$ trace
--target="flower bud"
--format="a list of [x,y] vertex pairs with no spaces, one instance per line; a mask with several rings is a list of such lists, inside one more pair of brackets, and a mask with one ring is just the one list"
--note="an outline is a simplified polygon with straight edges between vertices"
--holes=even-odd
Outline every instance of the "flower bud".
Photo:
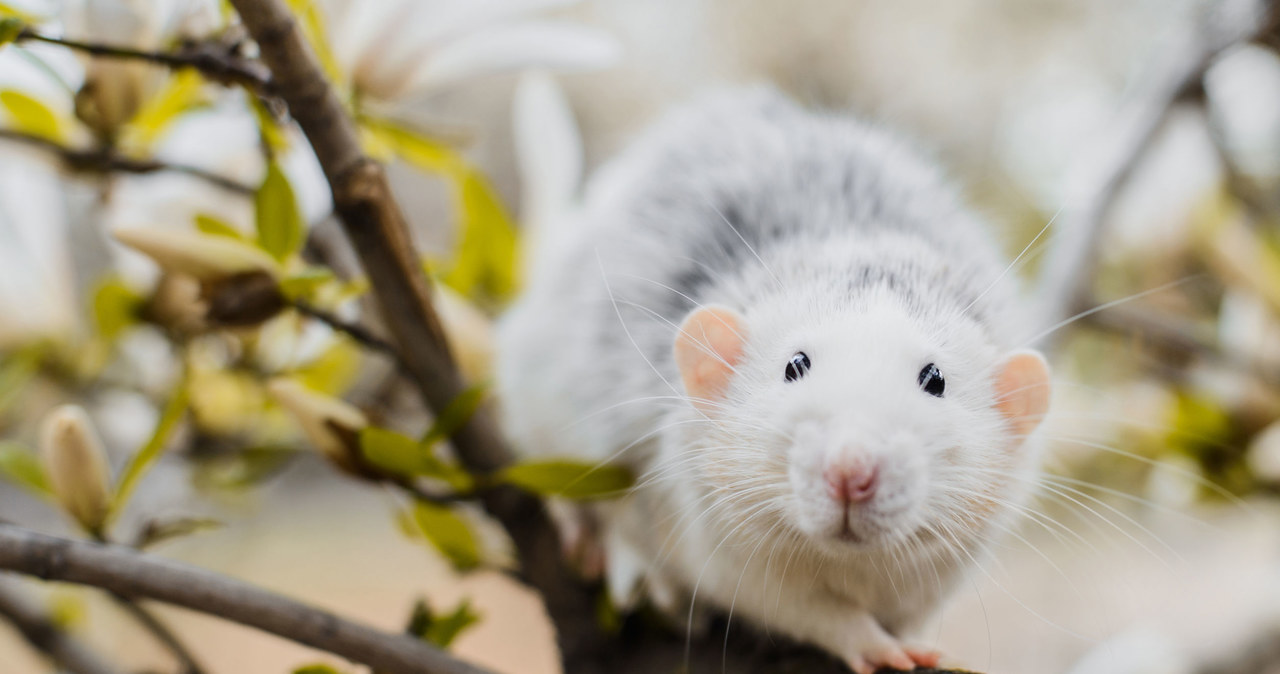
[[151,258],[165,271],[193,276],[205,283],[248,272],[265,272],[275,279],[279,274],[279,266],[271,256],[248,243],[227,237],[186,230],[170,230],[150,228],[128,228],[115,230],[114,235],[117,240]]
[[51,412],[42,422],[40,438],[40,455],[54,495],[65,511],[73,517],[87,532],[100,533],[107,516],[110,504],[109,471],[105,454],[100,440],[86,412],[80,406],[64,405]]
[[271,396],[295,417],[309,441],[327,457],[344,470],[359,475],[364,475],[362,458],[359,445],[359,432],[368,425],[368,420],[362,411],[345,401],[311,390],[294,379],[280,377],[268,382],[267,389]]

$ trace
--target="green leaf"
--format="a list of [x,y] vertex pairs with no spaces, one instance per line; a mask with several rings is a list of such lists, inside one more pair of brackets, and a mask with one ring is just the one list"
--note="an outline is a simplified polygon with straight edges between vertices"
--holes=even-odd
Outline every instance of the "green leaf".
[[153,434],[139,451],[133,455],[126,466],[116,487],[107,520],[110,521],[122,512],[137,484],[161,454],[168,439],[186,412],[189,401],[189,394],[186,378],[179,381],[164,408]]
[[467,570],[476,568],[481,561],[479,547],[474,535],[468,523],[450,508],[423,501],[417,501],[412,509],[413,520],[422,534],[459,570]]
[[437,416],[432,425],[424,435],[420,441],[422,445],[429,448],[451,437],[467,423],[487,397],[488,387],[483,384],[477,384],[469,387],[451,401]]
[[287,0],[289,7],[300,21],[302,32],[309,42],[329,81],[336,86],[345,81],[338,61],[331,48],[322,7],[314,0]]
[[253,487],[281,473],[298,454],[291,449],[268,447],[256,447],[241,450],[231,455],[222,456],[200,463],[194,475],[195,484],[200,488],[230,490],[241,490]]
[[145,299],[131,288],[119,277],[111,276],[103,280],[94,291],[92,307],[95,327],[99,335],[109,342],[114,341],[121,333],[138,322]]
[[311,664],[294,669],[292,674],[344,674],[341,670],[326,664]]
[[207,518],[185,518],[169,519],[171,520],[153,520],[149,521],[139,536],[135,547],[142,550],[160,543],[200,532],[225,527],[224,523],[218,520]]
[[[21,18],[14,16],[6,16],[0,20],[0,46],[6,45],[16,40],[26,26],[26,22]],[[1,8],[0,13],[5,13]]]
[[441,174],[450,181],[460,213],[457,241],[453,258],[443,278],[446,283],[463,295],[475,299],[503,300],[510,297],[517,288],[519,275],[517,230],[493,187],[480,171],[454,149],[388,121],[366,116],[361,118],[362,127],[370,138],[365,145],[389,146],[402,159],[426,171]]
[[23,487],[41,498],[53,498],[52,490],[37,455],[21,444],[10,441],[1,441],[0,446],[0,476],[13,483]]
[[27,385],[35,376],[39,370],[42,358],[41,351],[35,347],[28,347],[9,355],[0,365],[0,413],[6,411],[21,398]]
[[0,103],[8,113],[16,130],[57,142],[61,141],[64,136],[62,126],[56,114],[40,101],[24,93],[14,90],[0,91]]
[[367,427],[361,430],[359,438],[362,453],[366,461],[381,470],[394,475],[405,477],[426,477],[442,480],[457,490],[467,490],[473,486],[473,481],[467,472],[454,464],[446,463],[435,455],[431,447],[417,442],[405,435],[386,429],[374,427]]
[[303,299],[312,295],[321,287],[335,280],[336,276],[332,270],[325,267],[310,266],[284,279],[280,284],[281,291],[290,299]]
[[455,609],[444,615],[436,616],[425,600],[419,599],[415,604],[406,632],[411,635],[442,649],[448,648],[463,631],[479,622],[482,616],[473,610],[469,600],[463,599]]
[[266,176],[255,197],[255,207],[258,245],[279,261],[284,261],[298,251],[304,242],[305,228],[292,188],[287,177],[277,162],[272,161],[268,163]]
[[319,356],[290,373],[308,389],[333,396],[338,397],[349,388],[359,373],[361,352],[358,346],[350,339],[336,339],[328,349]]
[[130,121],[131,142],[143,148],[149,148],[156,142],[176,119],[186,113],[206,106],[209,100],[205,92],[203,79],[198,72],[193,69],[176,71],[168,80],[163,88],[154,94],[141,108]]
[[221,236],[241,241],[246,241],[245,235],[232,225],[216,216],[204,213],[200,213],[195,216],[195,223],[197,230],[208,235]]
[[465,296],[475,299],[506,300],[514,294],[518,284],[518,246],[516,230],[505,208],[489,181],[479,171],[471,170],[466,173],[455,187],[462,212],[460,239],[456,246],[452,264],[443,277],[444,282]]
[[635,482],[631,471],[624,467],[610,464],[595,464],[566,460],[545,460],[518,463],[503,470],[496,476],[498,480],[540,495],[561,497],[578,500],[585,500],[617,497]]

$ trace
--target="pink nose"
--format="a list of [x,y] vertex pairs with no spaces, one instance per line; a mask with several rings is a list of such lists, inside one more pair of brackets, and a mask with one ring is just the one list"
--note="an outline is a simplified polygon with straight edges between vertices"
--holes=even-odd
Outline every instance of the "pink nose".
[[843,504],[860,503],[868,501],[875,495],[878,484],[877,468],[873,463],[865,462],[852,465],[836,465],[830,466],[825,470],[824,474],[831,497]]

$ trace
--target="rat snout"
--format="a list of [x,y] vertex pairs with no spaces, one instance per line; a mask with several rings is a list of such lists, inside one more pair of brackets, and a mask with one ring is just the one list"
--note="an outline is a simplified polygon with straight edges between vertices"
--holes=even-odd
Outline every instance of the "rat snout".
[[827,495],[842,505],[847,505],[863,503],[873,498],[879,485],[879,468],[874,460],[864,453],[853,453],[846,451],[828,461],[822,472],[823,481],[827,483]]
[[859,456],[831,462],[824,469],[823,474],[829,496],[842,505],[847,505],[863,503],[874,497],[878,487],[878,465],[867,456]]

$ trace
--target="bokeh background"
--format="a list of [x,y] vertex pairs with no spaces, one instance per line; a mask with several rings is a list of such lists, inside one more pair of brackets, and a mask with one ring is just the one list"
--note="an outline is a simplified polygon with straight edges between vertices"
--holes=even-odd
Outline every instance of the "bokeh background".
[[[717,86],[768,81],[813,105],[852,111],[903,132],[938,157],[1000,232],[1028,287],[1057,239],[1056,216],[1078,207],[1094,161],[1191,35],[1249,3],[1185,0],[321,0],[294,4],[314,11],[335,69],[369,121],[368,148],[390,162],[393,184],[431,269],[448,287],[452,335],[473,379],[487,377],[488,323],[518,286],[514,231],[548,216],[546,191],[570,192],[665,109]],[[1055,331],[1055,397],[1043,497],[924,635],[957,663],[991,674],[1197,672],[1280,634],[1280,66],[1274,48],[1251,43],[1230,49],[1207,71],[1203,86],[1173,108],[1109,210],[1089,283],[1091,306],[1142,294]],[[430,425],[388,363],[317,322],[289,311],[255,328],[215,329],[201,324],[196,294],[175,275],[112,239],[118,230],[196,231],[199,215],[253,239],[255,197],[170,170],[140,176],[82,170],[46,146],[0,137],[0,429],[6,475],[35,453],[41,419],[59,403],[86,407],[116,472],[148,441],[178,381],[186,382],[190,405],[111,533],[129,541],[155,519],[207,517],[221,526],[157,545],[154,551],[242,578],[389,629],[401,629],[418,597],[444,609],[467,599],[482,619],[453,645],[458,654],[507,673],[557,672],[551,634],[536,597],[492,571],[460,573],[427,542],[405,536],[397,522],[404,496],[336,471],[263,386],[273,376],[301,379],[362,409],[377,423],[412,433]],[[0,128],[73,147],[198,167],[257,189],[272,165],[288,178],[308,238],[297,259],[334,266],[340,275],[301,282],[310,301],[350,320],[377,321],[329,212],[327,188],[301,135],[242,92],[137,62],[92,60],[56,45],[21,42],[0,48]],[[221,4],[199,0],[72,0],[6,4],[52,35],[150,50],[237,34]],[[93,590],[0,578],[39,599],[67,627],[134,670],[171,671],[174,663],[113,604]],[[280,640],[180,610],[156,609],[213,672],[284,672],[311,662],[343,663]],[[59,509],[12,481],[0,482],[0,518],[46,531],[81,536]],[[26,674],[52,670],[0,625],[0,671]],[[502,554],[492,529],[470,515],[485,553]]]

